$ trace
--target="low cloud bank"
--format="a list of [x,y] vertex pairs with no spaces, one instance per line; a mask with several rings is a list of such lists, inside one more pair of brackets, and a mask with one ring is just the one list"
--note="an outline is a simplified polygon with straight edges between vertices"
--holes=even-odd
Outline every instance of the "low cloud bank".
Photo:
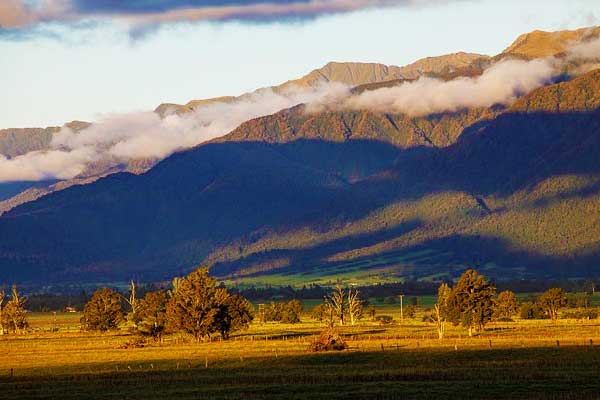
[[10,159],[0,154],[0,182],[38,180],[52,178],[67,179],[80,175],[93,164],[110,167],[141,159],[160,160],[176,151],[194,146],[228,133],[247,120],[270,114],[302,103],[307,104],[309,112],[328,110],[352,110],[365,109],[378,112],[399,113],[415,116],[456,111],[464,108],[487,107],[496,104],[509,104],[519,97],[552,81],[554,76],[560,74],[566,62],[576,62],[582,65],[588,60],[593,63],[600,57],[600,38],[576,44],[569,49],[566,57],[561,59],[549,58],[529,61],[515,60],[500,61],[485,70],[480,77],[463,77],[448,81],[424,77],[414,81],[353,95],[348,87],[335,83],[327,83],[315,88],[289,88],[284,92],[262,89],[231,102],[217,102],[202,106],[193,112],[181,115],[169,115],[163,118],[151,111],[108,116],[77,133],[65,127],[55,137],[48,151],[32,152]]
[[554,60],[518,61],[502,61],[485,70],[481,76],[472,78],[459,78],[449,81],[445,81],[425,77],[393,87],[364,92],[344,100],[341,105],[342,108],[357,109],[368,109],[381,112],[389,112],[406,114],[412,116],[420,116],[435,113],[453,111],[466,108],[487,107],[497,104],[509,104],[518,97],[549,82],[555,73]]
[[125,163],[132,160],[147,159],[158,160],[164,158],[178,150],[189,148],[228,133],[247,120],[270,114],[302,103],[325,102],[329,96],[342,97],[349,89],[343,85],[333,83],[315,88],[291,88],[283,93],[276,93],[270,89],[263,89],[230,103],[217,102],[201,107],[195,111],[181,115],[169,115],[164,118],[153,112],[145,112],[122,114],[108,116],[87,128],[77,132],[65,127],[55,136],[51,144],[51,150],[32,152],[10,159],[0,155],[0,182],[15,181],[31,181],[51,178],[68,179],[83,173],[91,163],[101,162],[104,168]]
[[9,159],[0,154],[0,182],[23,181],[36,181],[55,178],[60,179],[69,179],[74,177],[81,173],[89,164],[98,160],[100,155],[94,152],[93,149],[85,148],[72,151],[63,151],[55,150],[30,152],[26,154]]
[[567,53],[567,58],[572,61],[583,60],[596,60],[600,59],[600,37],[595,39],[581,42],[577,43],[570,47]]

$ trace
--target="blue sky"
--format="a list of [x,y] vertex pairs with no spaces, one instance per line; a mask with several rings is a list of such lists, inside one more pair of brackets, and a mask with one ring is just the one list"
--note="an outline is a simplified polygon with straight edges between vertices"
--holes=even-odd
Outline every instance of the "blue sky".
[[[11,15],[0,7],[0,50],[0,75],[2,79],[0,102],[0,128],[59,125],[74,119],[94,121],[102,114],[152,109],[162,102],[184,103],[192,99],[238,94],[299,77],[329,61],[357,61],[404,65],[422,57],[460,51],[496,54],[509,45],[519,34],[536,29],[550,30],[571,29],[600,23],[600,3],[596,0],[497,0],[362,2],[371,6],[342,8],[348,1],[337,0],[338,8],[286,12],[280,8],[276,16],[252,9],[249,15],[243,8],[227,15],[234,1],[142,0],[135,9],[119,7],[123,3],[109,0],[78,0],[67,9]],[[193,18],[162,18],[185,7],[201,9],[210,3],[212,18],[200,13]],[[43,0],[54,6],[66,0]],[[386,6],[373,7],[376,2]],[[244,7],[253,1],[243,1]]]

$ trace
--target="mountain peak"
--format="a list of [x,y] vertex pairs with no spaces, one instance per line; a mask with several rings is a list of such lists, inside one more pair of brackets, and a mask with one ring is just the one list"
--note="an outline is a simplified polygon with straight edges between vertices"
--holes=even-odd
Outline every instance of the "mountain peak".
[[560,55],[561,53],[565,52],[569,45],[587,38],[600,36],[600,27],[587,27],[574,30],[565,30],[553,32],[549,32],[540,30],[535,30],[531,32],[520,35],[508,48],[503,51],[502,55],[513,55],[528,58],[537,58]]

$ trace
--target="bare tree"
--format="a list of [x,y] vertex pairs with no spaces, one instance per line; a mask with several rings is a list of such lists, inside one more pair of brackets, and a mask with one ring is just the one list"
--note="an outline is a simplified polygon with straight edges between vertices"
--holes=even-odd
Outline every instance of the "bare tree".
[[138,319],[137,315],[139,310],[138,309],[138,300],[136,296],[136,287],[135,282],[131,279],[130,286],[130,291],[129,298],[123,297],[130,306],[130,312],[127,316],[127,320],[132,323],[134,328],[136,328]]
[[335,289],[331,295],[325,297],[326,302],[330,307],[335,318],[338,318],[340,322],[340,325],[344,325],[344,315],[346,312],[346,308],[347,306],[345,293],[343,289],[340,285],[337,285]]
[[351,287],[348,291],[348,311],[350,319],[351,325],[355,325],[356,321],[362,316],[363,308],[363,302],[360,298],[358,289],[352,290]]

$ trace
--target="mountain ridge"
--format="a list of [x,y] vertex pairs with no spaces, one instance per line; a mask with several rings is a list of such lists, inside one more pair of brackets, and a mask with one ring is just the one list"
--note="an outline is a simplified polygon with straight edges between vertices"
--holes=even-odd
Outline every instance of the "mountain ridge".
[[[127,279],[134,275],[156,280],[184,272],[201,262],[213,264],[213,273],[222,278],[267,279],[271,275],[302,276],[309,282],[342,274],[354,279],[376,276],[382,279],[453,277],[465,265],[477,265],[490,276],[587,276],[600,259],[600,218],[594,211],[600,207],[600,173],[594,149],[599,147],[598,71],[533,91],[508,109],[470,110],[417,119],[368,112],[304,114],[301,106],[244,123],[226,137],[170,156],[142,175],[115,174],[88,185],[72,187],[18,207],[0,217],[0,235],[8,239],[0,243],[0,272],[5,279],[78,279],[83,275],[96,280]],[[569,108],[570,99],[586,99]],[[431,143],[419,136],[416,127],[423,131]],[[563,101],[562,112],[550,112]],[[440,139],[445,132],[451,139],[447,143]]]

